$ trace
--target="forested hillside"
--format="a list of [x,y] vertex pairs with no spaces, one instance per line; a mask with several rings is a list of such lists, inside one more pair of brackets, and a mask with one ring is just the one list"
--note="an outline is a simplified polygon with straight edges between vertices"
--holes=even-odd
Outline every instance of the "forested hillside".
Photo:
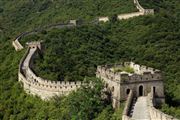
[[82,88],[75,93],[70,94],[69,96],[60,98],[56,97],[54,100],[47,102],[42,101],[37,97],[33,97],[26,94],[17,81],[18,64],[25,50],[16,53],[11,44],[12,40],[21,32],[31,30],[41,26],[60,22],[71,19],[82,19],[91,20],[97,16],[112,15],[118,13],[122,13],[136,11],[132,0],[90,0],[82,1],[72,0],[68,1],[64,0],[60,1],[56,0],[46,0],[42,1],[34,0],[29,1],[19,0],[10,1],[6,0],[1,0],[0,3],[0,85],[0,119],[6,120],[13,119],[23,120],[26,119],[83,119],[112,120],[121,119],[122,108],[114,111],[109,102],[101,99],[101,95],[102,83],[94,78],[97,65],[133,60],[137,63],[157,68],[163,71],[165,86],[166,99],[167,103],[161,109],[165,112],[174,116],[180,118],[180,97],[179,93],[180,89],[180,33],[179,29],[180,25],[179,0],[139,0],[147,8],[155,8],[156,12],[155,16],[139,17],[123,21],[112,22],[104,24],[94,25],[84,25],[78,28],[68,29],[56,29],[44,31],[41,33],[25,37],[21,42],[36,40],[44,40],[44,44],[45,48],[43,58],[37,58],[34,70],[41,76],[53,80],[83,80],[85,76],[86,79],[95,83],[96,87],[92,88],[88,86]]

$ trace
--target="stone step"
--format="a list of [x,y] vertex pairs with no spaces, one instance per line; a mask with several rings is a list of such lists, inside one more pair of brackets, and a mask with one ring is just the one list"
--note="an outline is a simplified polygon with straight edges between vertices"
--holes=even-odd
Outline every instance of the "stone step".
[[145,96],[141,96],[143,97],[139,97],[136,102],[134,107],[134,111],[132,115],[132,119],[137,120],[150,120],[148,108],[147,103],[147,97]]

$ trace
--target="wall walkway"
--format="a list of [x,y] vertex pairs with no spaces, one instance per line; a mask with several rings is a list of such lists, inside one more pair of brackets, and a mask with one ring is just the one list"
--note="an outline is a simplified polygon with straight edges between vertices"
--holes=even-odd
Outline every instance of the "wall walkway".
[[33,47],[35,48],[28,48],[27,52],[26,53],[22,59],[19,66],[19,70],[18,75],[19,81],[23,83],[23,86],[26,92],[31,94],[36,95],[42,98],[42,99],[46,99],[53,98],[51,97],[58,95],[56,96],[66,95],[80,87],[82,84],[80,81],[76,82],[69,82],[61,81],[63,82],[57,81],[46,80],[42,78],[37,76],[32,70],[31,67],[33,64],[33,60],[36,55],[37,54],[39,49],[38,47]]
[[[134,108],[132,108],[132,104],[133,100],[132,89],[130,92],[128,96],[127,100],[123,113],[122,120],[178,120],[178,119],[164,113],[154,107],[154,104],[156,104],[156,98],[154,96],[153,89],[152,87],[150,94],[149,92],[148,96],[144,96],[138,97],[137,102],[135,104]],[[130,117],[129,112],[129,111],[133,111],[130,109],[134,109],[133,112],[132,117]]]

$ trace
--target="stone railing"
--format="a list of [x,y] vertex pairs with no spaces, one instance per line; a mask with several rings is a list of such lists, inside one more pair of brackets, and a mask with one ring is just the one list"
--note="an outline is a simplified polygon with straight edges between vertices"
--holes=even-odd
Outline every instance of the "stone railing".
[[153,88],[150,93],[148,95],[148,102],[147,100],[148,104],[148,107],[151,119],[152,120],[178,120],[178,119],[173,117],[173,116],[168,115],[155,108],[154,105],[156,101],[154,97],[154,95]]
[[[19,70],[18,74],[19,82],[20,80],[23,84],[24,90],[28,93],[32,93],[30,94],[36,95],[42,98],[43,99],[48,99],[54,96],[58,95],[66,95],[80,87],[83,83],[81,81],[75,82],[57,81],[44,80],[43,78],[37,76],[32,70],[30,66],[32,65],[33,59],[34,57],[37,53],[38,47],[36,48],[28,48],[27,52],[25,54],[21,60],[20,64],[19,65]],[[30,51],[33,49],[33,53],[30,54]],[[26,65],[25,63],[26,61]]]
[[133,92],[131,89],[128,96],[125,106],[125,107],[123,111],[122,120],[133,120],[128,116],[131,108],[131,106],[133,99]]

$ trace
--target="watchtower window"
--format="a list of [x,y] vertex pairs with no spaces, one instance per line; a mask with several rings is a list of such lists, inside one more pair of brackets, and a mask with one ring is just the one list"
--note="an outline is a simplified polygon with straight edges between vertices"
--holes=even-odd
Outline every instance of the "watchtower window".
[[143,85],[139,86],[139,96],[143,96],[143,86],[141,86]]
[[153,91],[154,95],[156,91],[155,89],[157,88],[153,87]]
[[131,89],[127,89],[126,92],[127,96],[129,94],[130,90]]

